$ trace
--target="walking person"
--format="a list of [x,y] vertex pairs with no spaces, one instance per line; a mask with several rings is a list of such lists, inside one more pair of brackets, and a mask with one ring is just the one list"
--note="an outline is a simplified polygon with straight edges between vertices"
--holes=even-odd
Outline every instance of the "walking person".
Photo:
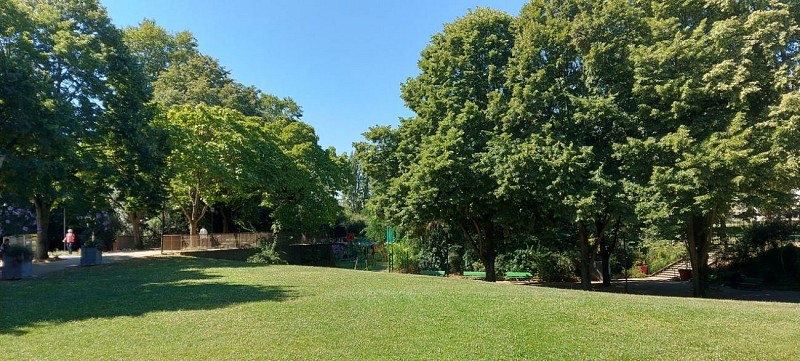
[[67,233],[64,238],[63,241],[65,243],[65,247],[68,251],[68,254],[72,255],[72,252],[73,246],[76,240],[76,237],[72,229],[68,229]]
[[3,257],[4,255],[7,251],[10,246],[10,239],[8,238],[4,238],[2,242],[2,245],[0,245],[0,266],[4,266]]

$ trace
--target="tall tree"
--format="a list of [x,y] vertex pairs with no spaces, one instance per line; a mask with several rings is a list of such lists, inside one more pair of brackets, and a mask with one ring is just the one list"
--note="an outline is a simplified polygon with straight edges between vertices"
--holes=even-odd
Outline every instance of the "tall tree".
[[280,168],[281,181],[265,191],[263,195],[263,205],[272,209],[275,220],[273,227],[275,231],[292,230],[303,234],[320,229],[321,225],[332,224],[341,212],[341,207],[336,198],[337,194],[343,190],[347,172],[343,157],[338,157],[333,148],[325,150],[318,145],[318,138],[310,125],[299,121],[277,120],[265,124],[265,129],[274,135],[282,152],[286,157]]
[[[502,206],[493,194],[496,185],[491,176],[491,169],[481,162],[487,151],[487,144],[499,119],[490,116],[489,106],[493,97],[502,92],[505,80],[504,73],[513,43],[513,36],[510,29],[512,17],[504,13],[487,9],[478,9],[446,26],[443,32],[433,36],[431,42],[423,52],[419,64],[421,72],[417,77],[409,79],[402,87],[402,98],[417,115],[413,118],[402,120],[400,126],[390,138],[384,138],[382,129],[375,129],[366,135],[372,146],[366,145],[361,149],[377,151],[389,149],[396,154],[385,160],[379,154],[365,154],[365,160],[397,162],[382,175],[370,174],[374,181],[387,183],[375,187],[385,193],[374,198],[376,213],[391,223],[419,233],[423,233],[427,225],[433,222],[459,230],[478,254],[487,272],[487,280],[495,282],[496,276],[494,266],[498,243],[503,241],[504,232],[495,215]],[[382,166],[373,165],[366,168],[376,169]]]
[[[37,259],[47,258],[48,244],[47,228],[51,209],[55,203],[86,184],[94,184],[79,176],[98,174],[104,155],[100,140],[106,136],[108,131],[120,125],[141,107],[141,97],[135,87],[142,83],[129,83],[136,71],[122,42],[120,31],[113,26],[103,8],[95,1],[67,1],[19,0],[14,3],[2,2],[9,15],[27,14],[32,28],[22,35],[4,39],[3,43],[18,44],[3,49],[33,51],[30,56],[23,56],[32,61],[19,63],[26,67],[21,73],[35,85],[36,96],[24,98],[37,100],[26,104],[33,109],[26,109],[39,126],[36,136],[23,143],[13,142],[12,176],[24,175],[25,182],[17,181],[6,183],[14,192],[30,195],[37,212]],[[12,128],[12,135],[18,131]]]
[[367,177],[362,163],[353,151],[346,159],[349,171],[347,179],[347,184],[342,196],[342,202],[346,211],[351,214],[360,214],[365,207],[366,203],[370,196],[369,181]]
[[172,149],[168,158],[169,180],[169,194],[174,204],[179,206],[189,225],[189,234],[196,235],[198,231],[198,223],[214,203],[221,201],[233,194],[247,194],[273,183],[281,162],[277,141],[270,133],[264,130],[258,118],[246,117],[237,111],[220,107],[210,107],[203,104],[193,106],[173,107],[159,120],[161,127],[169,132],[170,142]]
[[633,58],[636,67],[634,95],[638,104],[646,138],[632,139],[626,150],[633,164],[643,165],[638,191],[642,196],[637,207],[641,214],[667,234],[672,231],[685,237],[693,269],[693,291],[695,296],[706,295],[708,271],[707,262],[715,227],[730,211],[733,204],[786,193],[798,183],[782,181],[797,178],[787,173],[787,161],[796,164],[797,145],[796,138],[796,104],[799,32],[796,1],[759,1],[648,2],[651,40],[636,47]]
[[536,0],[525,6],[515,24],[517,37],[506,84],[510,96],[499,103],[499,108],[508,102],[500,136],[496,138],[493,146],[499,186],[498,193],[510,202],[522,203],[520,207],[531,208],[523,203],[539,199],[548,200],[537,208],[549,210],[574,221],[581,255],[581,277],[584,288],[590,288],[594,255],[599,252],[602,260],[602,275],[604,284],[610,284],[610,256],[616,243],[607,233],[621,216],[630,212],[623,195],[621,163],[615,153],[615,145],[626,141],[627,137],[638,135],[631,100],[633,66],[629,58],[629,44],[638,42],[643,28],[642,15],[630,2],[622,0],[601,2],[577,0],[548,1]]
[[199,53],[196,40],[190,32],[185,31],[172,35],[163,28],[156,24],[154,20],[145,19],[137,27],[127,27],[123,30],[124,34],[124,41],[134,55],[142,65],[143,72],[151,84],[157,80],[161,74],[173,64],[186,63],[190,57]]

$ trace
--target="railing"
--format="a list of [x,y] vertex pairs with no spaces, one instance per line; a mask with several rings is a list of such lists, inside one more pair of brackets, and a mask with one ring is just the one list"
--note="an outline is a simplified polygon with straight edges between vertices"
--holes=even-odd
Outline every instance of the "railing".
[[258,246],[259,239],[264,238],[271,238],[273,234],[266,232],[262,233],[211,233],[207,235],[162,235],[162,250],[167,251],[204,250],[209,249],[238,248],[249,248]]

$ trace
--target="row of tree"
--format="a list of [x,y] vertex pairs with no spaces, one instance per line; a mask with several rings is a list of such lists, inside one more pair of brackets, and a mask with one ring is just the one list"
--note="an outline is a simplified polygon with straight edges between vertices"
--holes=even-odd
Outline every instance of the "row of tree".
[[30,199],[35,207],[38,239],[36,259],[47,258],[48,224],[52,210],[65,204],[79,202],[99,211],[114,208],[125,214],[134,238],[140,243],[142,219],[166,208],[180,210],[194,235],[200,221],[212,206],[219,210],[226,231],[238,209],[255,205],[268,211],[274,228],[306,232],[333,221],[340,211],[336,196],[346,182],[347,164],[333,149],[320,149],[314,129],[300,120],[302,113],[299,106],[289,98],[278,98],[232,80],[228,71],[213,58],[200,52],[195,38],[188,32],[172,34],[147,19],[138,26],[122,29],[115,27],[97,1],[0,0],[0,151],[8,156],[0,174],[0,193],[4,199]]
[[611,282],[608,264],[618,229],[641,230],[666,238],[686,240],[693,269],[694,295],[705,296],[709,248],[717,225],[723,224],[735,208],[756,208],[763,212],[777,212],[795,201],[790,190],[798,188],[798,154],[800,144],[800,2],[791,0],[699,1],[679,2],[660,0],[533,0],[516,16],[480,8],[445,26],[424,50],[419,61],[420,74],[402,85],[402,97],[415,116],[401,121],[399,128],[372,127],[355,151],[370,179],[371,198],[366,209],[377,222],[401,227],[411,235],[424,235],[434,226],[458,233],[477,251],[490,281],[496,278],[494,265],[498,247],[535,233],[543,238],[565,221],[573,225],[580,253],[583,286],[590,287],[590,265],[595,254],[602,256],[604,282]]

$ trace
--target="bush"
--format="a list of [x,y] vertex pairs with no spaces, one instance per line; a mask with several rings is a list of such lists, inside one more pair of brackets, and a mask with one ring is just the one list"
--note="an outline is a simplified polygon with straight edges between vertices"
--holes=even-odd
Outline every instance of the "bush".
[[259,247],[260,251],[252,256],[248,257],[247,261],[248,263],[271,264],[269,265],[280,264],[285,264],[287,263],[283,258],[280,253],[275,250],[276,243],[265,238],[260,238],[259,241],[260,246]]
[[478,255],[472,247],[470,247],[465,250],[462,262],[463,262],[463,266],[462,271],[485,271],[485,268]]
[[31,247],[17,244],[9,246],[5,252],[3,253],[3,257],[9,257],[19,261],[25,261],[33,259],[33,252]]
[[756,223],[744,228],[742,234],[741,238],[734,247],[734,261],[744,262],[748,259],[754,257],[760,252],[770,249],[777,249],[787,242],[791,241],[794,231],[794,227],[784,222]]
[[412,247],[405,243],[401,242],[397,242],[389,246],[391,249],[391,254],[393,269],[396,270],[408,273],[418,273],[420,269],[419,264],[418,254]]
[[442,248],[436,247],[431,247],[431,248],[420,250],[418,256],[417,255],[419,269],[426,270],[445,270],[448,262],[447,258],[448,254],[446,250]]
[[535,273],[536,269],[536,252],[530,248],[525,249],[518,249],[506,254],[500,255],[498,256],[496,266],[500,275],[506,272],[528,272]]
[[573,281],[575,277],[576,267],[574,261],[576,257],[566,252],[560,252],[544,251],[535,254],[535,267],[539,277],[542,281],[549,282]]
[[452,245],[448,250],[448,258],[449,270],[448,270],[450,274],[463,274],[463,261],[464,257],[463,246],[459,245]]

